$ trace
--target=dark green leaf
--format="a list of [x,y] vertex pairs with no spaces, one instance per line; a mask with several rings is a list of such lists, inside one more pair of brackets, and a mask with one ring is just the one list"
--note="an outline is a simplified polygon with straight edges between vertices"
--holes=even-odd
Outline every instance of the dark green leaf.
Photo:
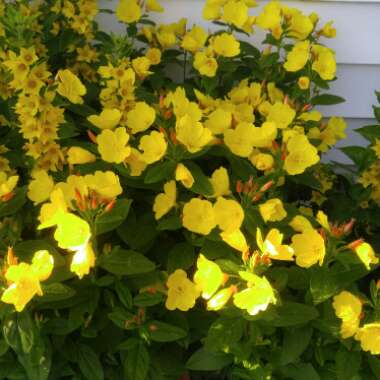
[[156,305],[163,302],[165,299],[162,293],[156,292],[154,293],[144,292],[135,296],[133,300],[133,304],[138,307],[147,307]]
[[124,364],[124,372],[128,380],[144,380],[146,379],[150,364],[150,358],[149,353],[145,345],[141,340],[137,345],[132,346],[132,348],[127,351],[127,355]]
[[75,295],[75,290],[64,284],[60,283],[54,283],[50,284],[41,284],[42,286],[43,296],[35,298],[38,303],[50,302],[55,301],[59,301],[71,298]]
[[324,94],[313,97],[311,100],[311,104],[316,105],[332,105],[339,104],[345,102],[345,99],[339,96],[328,94]]
[[353,146],[347,146],[349,147],[344,147],[339,149],[344,153],[357,165],[359,170],[363,170],[369,167],[373,161],[374,161],[376,156],[374,151],[365,147]]
[[104,374],[102,366],[98,356],[93,350],[92,348],[86,345],[82,344],[78,347],[78,364],[81,371],[83,375],[86,380],[104,380]]
[[194,183],[190,190],[196,193],[207,197],[208,196],[212,196],[214,192],[212,185],[209,179],[203,172],[201,168],[193,162],[189,161],[186,161],[185,165],[190,171],[194,179]]
[[283,373],[286,379],[299,380],[322,380],[316,371],[312,364],[310,364],[300,363],[300,364],[288,366],[282,369],[282,373]]
[[361,352],[353,351],[348,351],[345,347],[341,346],[338,351],[335,358],[336,362],[336,368],[337,380],[353,380],[356,375],[357,375],[361,365]]
[[175,326],[159,321],[150,321],[148,327],[150,331],[150,340],[157,342],[170,342],[179,340],[187,336],[187,332],[179,327]]
[[6,216],[12,215],[14,214],[21,209],[21,207],[25,204],[26,200],[27,187],[26,186],[24,187],[16,188],[15,193],[11,199],[7,201],[1,201],[0,204],[0,217],[2,218]]
[[132,295],[130,290],[127,285],[123,282],[118,280],[115,284],[115,289],[120,301],[127,309],[131,309],[132,307]]
[[380,138],[380,125],[369,125],[356,129],[355,128],[355,132],[360,134],[363,137],[369,141],[373,143],[375,140]]
[[194,264],[196,257],[195,251],[193,246],[187,243],[183,242],[184,243],[179,243],[174,246],[169,252],[168,257],[167,269],[169,273],[173,272],[177,269],[181,269],[186,270],[190,268]]
[[232,355],[227,354],[223,353],[216,353],[208,351],[203,348],[201,348],[192,355],[188,360],[186,364],[186,367],[191,370],[198,371],[217,371],[222,369],[232,363],[233,359]]
[[154,183],[162,181],[171,179],[173,177],[174,171],[176,167],[176,163],[173,161],[164,161],[152,165],[146,170],[146,174],[144,180],[145,183],[148,184]]
[[298,359],[308,346],[313,332],[313,328],[307,326],[299,328],[286,329],[284,335],[283,343],[280,360],[281,365],[286,365],[292,363]]

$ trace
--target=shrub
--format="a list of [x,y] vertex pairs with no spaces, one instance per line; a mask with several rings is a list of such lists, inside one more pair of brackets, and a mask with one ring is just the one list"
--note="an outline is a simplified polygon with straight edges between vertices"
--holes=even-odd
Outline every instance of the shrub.
[[[378,265],[378,258],[368,242],[354,239],[350,214],[338,224],[330,222],[320,206],[334,182],[329,168],[320,163],[320,156],[344,136],[345,122],[337,116],[325,121],[314,106],[334,104],[344,99],[326,93],[337,69],[333,51],[322,44],[322,38],[336,35],[331,23],[319,27],[317,14],[307,14],[272,1],[254,17],[247,11],[255,5],[253,0],[207,1],[202,15],[213,22],[215,31],[211,33],[198,26],[187,26],[185,19],[166,25],[154,25],[145,12],[163,10],[157,1],[120,0],[116,10],[116,19],[126,24],[126,33],[120,36],[100,31],[94,19],[99,11],[95,0],[12,2],[3,5],[1,19],[1,159],[1,242],[3,276],[0,315],[4,334],[0,344],[1,379],[212,379],[324,379],[379,378],[380,361],[373,355],[379,354],[378,291],[374,281],[368,291],[359,289],[357,283]],[[247,39],[255,28],[265,31],[264,50],[252,45]]]

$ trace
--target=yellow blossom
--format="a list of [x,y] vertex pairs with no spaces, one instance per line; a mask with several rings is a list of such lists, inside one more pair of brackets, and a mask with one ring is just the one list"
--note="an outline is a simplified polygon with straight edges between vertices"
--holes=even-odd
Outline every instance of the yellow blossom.
[[98,145],[98,150],[100,154],[102,159],[107,162],[114,163],[120,163],[124,161],[130,154],[131,148],[127,145],[129,140],[129,136],[124,127],[119,127],[113,131],[109,129],[102,130],[101,134],[97,136],[96,140]]
[[334,79],[336,72],[336,63],[335,56],[332,50],[326,47],[319,45],[312,45],[312,52],[316,58],[312,65],[312,69],[318,73],[322,79],[326,80],[330,80]]
[[223,13],[222,20],[227,23],[235,26],[241,29],[248,20],[248,8],[244,1],[241,0],[237,1],[230,0],[223,6]]
[[267,255],[274,260],[292,261],[295,259],[293,258],[294,252],[290,246],[282,244],[283,234],[277,229],[271,229],[266,236],[265,240],[263,242],[261,231],[258,227],[256,237],[257,243],[260,249],[264,255]]
[[58,71],[57,76],[58,80],[59,80],[58,84],[57,91],[60,95],[66,98],[71,102],[75,104],[83,104],[82,96],[83,96],[87,93],[86,87],[82,83],[78,77],[69,70],[67,69]]
[[205,127],[206,127],[211,130],[212,134],[221,134],[231,127],[232,119],[232,113],[229,111],[225,110],[221,108],[219,108],[209,114],[207,119],[205,122]]
[[249,158],[252,164],[259,170],[264,171],[272,169],[274,165],[274,159],[272,155],[271,154],[263,153],[253,153]]
[[132,60],[132,66],[138,77],[143,79],[144,78],[152,73],[152,72],[148,70],[150,69],[151,61],[146,57],[139,57]]
[[284,64],[285,69],[290,72],[295,72],[301,70],[306,64],[309,58],[310,43],[307,39],[306,41],[299,42],[294,45],[291,51],[287,54],[286,61]]
[[120,111],[118,109],[114,108],[106,108],[102,110],[102,112],[98,115],[92,115],[87,117],[87,120],[92,124],[101,129],[112,129],[118,125],[122,116]]
[[197,287],[201,292],[201,297],[207,300],[211,298],[221,285],[224,279],[224,275],[219,266],[215,263],[207,259],[204,255],[200,254],[197,261],[197,269],[194,275],[193,280]]
[[152,65],[158,65],[161,61],[162,54],[159,48],[149,48],[145,55],[148,58]]
[[233,35],[227,33],[223,33],[218,35],[213,38],[211,44],[212,48],[216,54],[225,57],[234,57],[240,54],[240,44]]
[[202,123],[193,120],[189,115],[185,115],[178,120],[176,124],[176,136],[177,140],[183,144],[190,153],[195,153],[201,150],[205,146],[212,140],[212,134],[210,130],[204,127]]
[[35,252],[33,257],[32,262],[31,268],[37,277],[39,281],[43,281],[47,280],[50,276],[53,270],[54,266],[54,259],[47,250],[40,250]]
[[73,256],[71,261],[70,268],[71,272],[75,273],[81,280],[84,275],[90,274],[90,269],[95,266],[95,255],[91,243],[87,242],[81,246],[75,252]]
[[120,185],[119,177],[115,173],[111,171],[101,172],[103,171],[97,171],[93,174],[89,174],[84,177],[85,182],[89,189],[94,191],[101,197],[108,199],[112,199],[121,194],[122,193],[122,189]]
[[368,351],[373,355],[380,355],[380,323],[375,322],[373,323],[369,323],[360,328],[356,334],[355,339],[359,341],[363,350]]
[[247,252],[249,248],[249,247],[244,235],[240,229],[230,232],[221,232],[220,235],[223,241],[233,248],[243,253]]
[[310,85],[310,78],[306,76],[303,76],[299,78],[297,83],[299,87],[301,90],[305,90],[309,89]]
[[281,23],[281,4],[277,1],[272,1],[264,6],[263,11],[259,14],[257,18],[256,23],[260,28],[265,29],[269,29],[273,30],[279,28]]
[[222,167],[220,167],[213,172],[211,176],[210,181],[213,187],[214,192],[213,197],[217,197],[230,194],[230,183],[228,173],[226,168]]
[[167,281],[168,292],[168,296],[165,305],[168,310],[173,310],[178,309],[182,311],[186,311],[194,307],[196,300],[199,296],[199,291],[196,286],[192,281],[188,279],[185,271],[181,269],[177,269],[175,272],[170,275]]
[[217,311],[223,308],[227,303],[229,301],[235,290],[235,286],[231,286],[228,288],[226,288],[219,291],[211,298],[208,300],[207,305],[207,310],[212,311]]
[[120,0],[116,10],[116,17],[121,21],[125,23],[131,23],[139,21],[142,15],[141,9],[137,1],[135,0]]
[[1,197],[8,194],[12,192],[16,186],[18,182],[19,177],[17,175],[11,176],[8,177],[6,173],[2,171],[0,173],[0,197]]
[[322,35],[327,38],[335,38],[336,36],[336,29],[332,26],[333,22],[334,21],[330,21],[325,24],[320,32],[321,34]]
[[255,127],[252,131],[252,138],[253,146],[257,148],[267,148],[272,146],[272,143],[275,139],[277,135],[277,130],[276,123],[268,121],[266,121],[259,127]]
[[288,127],[292,122],[293,121],[296,114],[295,110],[291,108],[288,104],[277,102],[275,104],[270,107],[266,120],[270,122],[274,122],[276,124],[277,128],[283,129]]
[[224,142],[229,149],[235,154],[241,157],[249,157],[253,150],[254,137],[253,136],[254,132],[254,128],[253,124],[245,122],[240,122],[235,129],[229,129],[224,132]]
[[257,315],[261,311],[265,311],[271,303],[274,304],[276,303],[276,298],[272,287],[268,281],[264,276],[260,277],[254,274],[246,272],[240,272],[239,274],[246,280],[248,281],[247,288],[233,295],[233,301],[234,305],[240,309],[246,310],[250,315]]
[[295,9],[292,13],[290,20],[289,27],[289,36],[302,40],[306,39],[310,34],[312,31],[314,26],[312,22],[309,18],[308,16],[303,15],[300,11],[296,10]]
[[294,250],[294,253],[296,257],[296,264],[301,267],[308,268],[317,263],[321,266],[323,262],[325,254],[325,245],[324,241],[322,237],[316,230],[312,229],[307,229],[301,233],[297,234],[292,237],[292,242],[291,246]]
[[146,10],[152,12],[159,12],[159,13],[164,11],[164,9],[159,3],[157,0],[147,0],[146,3]]
[[184,205],[183,212],[183,226],[190,231],[204,235],[208,235],[216,226],[215,214],[212,203],[208,201],[194,198],[188,202]]
[[157,195],[154,200],[153,209],[155,216],[156,221],[165,215],[175,206],[176,200],[176,184],[174,180],[167,182],[164,186],[164,192]]
[[215,58],[206,54],[205,52],[197,52],[194,57],[193,67],[194,65],[194,67],[201,75],[209,77],[214,77],[218,68],[218,64]]
[[27,195],[29,199],[33,201],[35,205],[39,204],[47,200],[53,190],[54,186],[54,182],[51,176],[49,176],[47,172],[43,170],[40,170],[33,173],[33,180],[29,182],[28,191]]
[[184,164],[180,163],[176,166],[175,177],[176,181],[181,181],[184,187],[189,188],[193,187],[194,182],[194,178],[189,170]]
[[283,206],[283,204],[281,200],[277,198],[273,198],[260,205],[259,206],[259,210],[261,215],[265,222],[271,221],[269,222],[280,221],[287,217],[287,213]]
[[236,230],[240,229],[244,219],[244,212],[241,206],[237,201],[230,199],[226,199],[222,197],[219,197],[214,205],[215,220],[221,230],[224,232],[230,233]]
[[303,232],[308,229],[312,229],[313,228],[312,225],[309,220],[305,217],[301,215],[297,215],[290,221],[289,225],[296,231],[299,232]]
[[130,174],[132,176],[140,176],[147,166],[147,163],[142,159],[142,155],[137,149],[133,148],[131,148],[131,154],[126,158],[124,162],[129,166]]
[[83,164],[90,163],[96,161],[96,156],[87,150],[80,147],[70,147],[68,151],[67,152],[68,157],[67,158],[67,162],[72,165],[79,164]]
[[371,245],[365,242],[363,242],[358,245],[357,245],[353,248],[358,257],[369,271],[371,268],[371,264],[377,264],[379,263],[379,259],[376,255]]
[[135,133],[146,131],[154,122],[156,117],[156,113],[154,109],[144,102],[137,102],[132,110],[127,113],[127,119],[126,123],[132,134],[137,134]]
[[145,135],[140,139],[139,148],[143,152],[140,158],[148,164],[151,164],[155,162],[160,160],[165,155],[167,148],[167,143],[163,134],[156,131],[152,131],[149,135]]
[[198,26],[195,25],[183,38],[181,45],[182,48],[193,53],[197,52],[199,50],[204,46],[208,36],[208,34],[202,27]]

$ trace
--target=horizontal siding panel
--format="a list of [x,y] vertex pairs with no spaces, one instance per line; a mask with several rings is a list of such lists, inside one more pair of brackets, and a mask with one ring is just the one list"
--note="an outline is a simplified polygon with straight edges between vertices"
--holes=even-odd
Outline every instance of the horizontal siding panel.
[[[290,6],[301,9],[308,14],[314,11],[320,15],[323,22],[333,20],[338,32],[337,38],[323,41],[337,52],[337,61],[340,63],[375,64],[380,64],[380,46],[377,41],[377,38],[380,34],[380,25],[379,21],[380,11],[380,2],[367,2],[307,1],[283,1]],[[201,19],[202,9],[204,2],[203,0],[162,0],[161,3],[166,9],[165,13],[159,14],[153,14],[153,19],[159,23],[165,23],[177,21],[181,17],[187,17],[190,24],[196,23],[201,24],[206,27],[210,27],[210,23],[205,22]],[[101,25],[107,29],[120,32],[126,29],[115,20],[114,16],[103,14],[98,17]],[[115,9],[119,0],[100,0],[101,7]],[[258,44],[263,40],[263,33],[258,30],[255,36],[252,37],[253,41]],[[258,10],[254,8],[253,13],[257,14]],[[265,5],[266,1],[260,3]]]
[[378,102],[376,101],[375,90],[380,90],[380,65],[348,65],[344,64],[338,66],[337,75],[338,79],[331,83],[331,88],[329,92],[346,98],[346,102],[334,106],[320,107],[324,114],[329,115],[339,115],[351,118],[369,118],[373,117],[372,105]]
[[345,146],[359,145],[360,146],[367,146],[368,142],[357,133],[356,134],[355,129],[359,128],[366,125],[371,125],[376,124],[376,119],[354,119],[346,118],[347,127],[346,132],[347,138],[338,142],[335,147],[325,154],[323,156],[322,161],[326,162],[331,161],[336,161],[342,163],[348,164],[352,164],[352,161],[343,153],[338,149]]

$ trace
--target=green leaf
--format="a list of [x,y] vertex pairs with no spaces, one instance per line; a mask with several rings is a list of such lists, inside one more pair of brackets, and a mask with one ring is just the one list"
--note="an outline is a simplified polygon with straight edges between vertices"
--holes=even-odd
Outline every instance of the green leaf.
[[120,199],[116,201],[114,206],[111,210],[107,212],[105,211],[101,214],[96,217],[95,222],[95,236],[111,231],[115,229],[121,225],[127,217],[133,200]]
[[321,191],[322,188],[320,183],[317,179],[313,174],[313,173],[308,171],[298,175],[292,176],[289,179],[297,184],[304,185],[316,190]]
[[227,318],[229,317],[221,317],[212,323],[208,332],[205,342],[205,349],[211,352],[216,351],[222,351],[226,352],[232,345],[240,340],[242,336],[245,323],[243,319],[239,316],[240,317]]
[[[267,312],[263,313],[263,317],[270,326],[281,327],[294,326],[304,324],[312,320],[317,318],[319,315],[318,311],[315,307],[305,304],[293,302],[286,302],[279,306],[274,306],[270,308]],[[260,314],[257,316],[260,317]]]
[[281,365],[286,365],[292,363],[298,359],[308,346],[310,342],[313,331],[312,327],[307,326],[299,328],[286,329],[284,333],[283,343],[280,360]]
[[15,193],[11,199],[7,201],[4,201],[0,202],[0,218],[14,214],[21,209],[26,202],[26,198],[27,188],[25,185],[24,187],[16,188]]
[[189,161],[185,161],[187,162],[184,162],[185,166],[189,169],[194,179],[194,183],[190,190],[198,194],[208,197],[208,196],[212,196],[214,192],[212,185],[209,179],[203,172],[201,168],[193,162]]
[[188,360],[186,364],[186,368],[196,371],[217,371],[222,369],[232,363],[233,359],[233,356],[228,354],[222,353],[216,353],[208,351],[202,347],[192,355]]
[[182,223],[180,217],[177,215],[170,215],[172,216],[165,217],[159,220],[157,224],[157,230],[160,231],[166,231],[164,230],[173,231],[182,228]]
[[353,380],[356,375],[357,375],[359,370],[361,366],[361,352],[355,351],[349,351],[341,345],[337,353],[335,358],[336,364],[336,368],[337,380]]
[[169,250],[167,267],[168,273],[173,273],[176,269],[180,269],[187,270],[194,264],[196,257],[195,251],[193,246],[184,242],[176,244],[170,251]]
[[4,339],[0,339],[0,357],[4,355],[8,351],[9,347],[9,346],[5,340]]
[[375,356],[368,355],[367,358],[369,365],[371,369],[377,380],[380,380],[380,359],[375,357]]
[[284,368],[281,371],[286,378],[286,379],[299,380],[321,380],[320,376],[319,376],[314,367],[310,364],[301,363],[296,365],[291,365]]
[[379,123],[380,121],[380,107],[373,106],[374,113],[375,117]]
[[121,281],[117,281],[115,284],[115,289],[119,299],[124,306],[128,309],[131,309],[133,305],[132,300],[132,295],[130,290],[126,284]]
[[187,336],[187,332],[184,330],[176,326],[174,326],[164,322],[154,320],[149,322],[150,338],[152,341],[159,342],[170,342],[179,340]]
[[328,94],[324,94],[313,97],[311,100],[311,104],[316,105],[332,105],[339,104],[345,102],[345,99],[339,96]]
[[376,156],[374,151],[365,147],[353,146],[347,146],[349,147],[344,147],[339,149],[348,156],[358,167],[360,171],[365,169],[369,167],[370,164],[374,161]]
[[311,295],[315,304],[318,304],[330,298],[350,285],[350,284],[364,276],[368,273],[364,265],[356,265],[348,269],[339,264],[336,264],[329,268],[316,268],[311,272],[310,287]]
[[135,296],[133,300],[133,304],[138,307],[147,307],[156,305],[162,303],[165,299],[162,293],[156,292],[154,293],[144,292]]
[[360,134],[363,137],[369,141],[373,143],[375,140],[380,138],[380,125],[369,125],[356,129],[355,128],[355,132]]
[[64,284],[60,283],[54,283],[50,284],[41,284],[42,290],[44,295],[40,297],[36,297],[36,302],[41,303],[56,301],[59,301],[71,298],[76,294],[75,290],[68,286]]
[[165,161],[157,163],[156,163],[152,165],[146,170],[146,174],[144,179],[144,183],[149,184],[150,184],[166,180],[172,179],[176,165],[177,164],[173,161]]
[[119,275],[133,275],[145,273],[153,271],[155,268],[155,264],[143,255],[140,253],[130,250],[125,250],[116,248],[108,254],[104,254],[99,258],[98,263],[104,269],[111,273]]
[[132,346],[132,348],[127,351],[127,355],[124,364],[124,372],[128,380],[146,380],[150,364],[150,358],[149,353],[144,343],[140,340],[138,344]]
[[78,364],[81,371],[83,375],[86,380],[104,380],[104,374],[102,366],[98,356],[93,350],[92,348],[86,345],[82,344],[78,347]]

